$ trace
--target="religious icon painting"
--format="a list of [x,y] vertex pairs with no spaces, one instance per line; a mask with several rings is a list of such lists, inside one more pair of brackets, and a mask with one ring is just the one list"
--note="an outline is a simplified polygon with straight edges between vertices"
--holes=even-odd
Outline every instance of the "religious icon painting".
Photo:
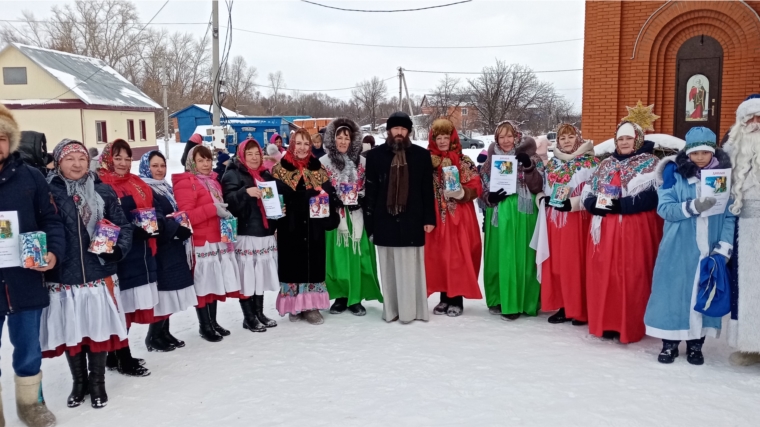
[[707,121],[709,109],[708,105],[709,93],[709,81],[706,76],[699,74],[695,74],[689,78],[686,87],[686,100],[685,121]]

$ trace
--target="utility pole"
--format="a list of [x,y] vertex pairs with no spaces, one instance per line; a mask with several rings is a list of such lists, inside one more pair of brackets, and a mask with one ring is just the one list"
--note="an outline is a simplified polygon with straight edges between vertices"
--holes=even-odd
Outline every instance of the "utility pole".
[[168,123],[168,96],[167,92],[168,82],[168,69],[165,63],[164,70],[165,72],[163,85],[163,90],[164,128],[164,136],[165,148],[164,152],[167,160],[168,161],[170,157],[169,142],[169,136],[168,132],[169,128]]
[[402,77],[403,79],[402,67],[398,67],[399,87],[399,99],[398,97],[399,106],[398,104],[399,111],[403,111],[402,85]]
[[404,88],[406,95],[408,103],[409,109],[409,115],[412,116],[414,115],[411,99],[409,95],[407,83],[402,69],[402,77]]
[[212,88],[213,92],[212,99],[213,99],[212,106],[212,125],[216,127],[220,126],[220,116],[219,81],[219,19],[218,0],[212,0],[212,68],[211,72],[212,76]]

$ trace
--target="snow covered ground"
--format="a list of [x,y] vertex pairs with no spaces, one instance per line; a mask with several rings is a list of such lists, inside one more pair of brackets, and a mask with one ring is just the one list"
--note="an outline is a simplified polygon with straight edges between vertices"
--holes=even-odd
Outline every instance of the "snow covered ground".
[[[648,338],[636,344],[624,345],[588,336],[586,328],[546,323],[547,314],[506,322],[488,314],[484,301],[466,301],[463,317],[431,316],[430,323],[387,324],[380,319],[382,305],[368,302],[366,317],[324,314],[326,323],[318,327],[278,318],[274,305],[275,293],[266,295],[266,314],[279,320],[279,327],[257,334],[242,330],[242,314],[235,300],[220,304],[219,322],[233,332],[220,343],[209,343],[198,337],[195,313],[191,310],[172,317],[172,332],[188,346],[170,353],[147,353],[143,341],[148,327],[136,324],[129,335],[134,356],[145,358],[153,374],[145,378],[129,378],[109,371],[106,382],[110,400],[108,407],[96,411],[87,404],[72,410],[64,405],[72,384],[65,357],[43,361],[45,398],[62,426],[154,427],[171,426],[601,426],[755,426],[760,418],[760,367],[736,368],[726,362],[730,351],[723,339],[706,341],[705,366],[690,366],[683,355],[672,366],[657,364],[660,341]],[[15,414],[10,346],[6,329],[2,341],[2,382],[7,426],[21,426]],[[170,170],[178,172],[182,144],[171,144]],[[435,296],[430,299],[430,310],[439,301]]]

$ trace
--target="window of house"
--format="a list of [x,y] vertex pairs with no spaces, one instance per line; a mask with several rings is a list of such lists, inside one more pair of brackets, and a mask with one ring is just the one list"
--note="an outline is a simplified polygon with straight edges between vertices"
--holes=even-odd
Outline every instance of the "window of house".
[[468,114],[468,109],[466,108],[462,108],[461,111],[461,115],[463,116],[467,116]]
[[96,131],[97,143],[107,143],[107,135],[106,122],[104,121],[97,121],[95,122],[96,126]]
[[127,137],[128,141],[135,141],[135,137],[134,120],[129,119],[128,121],[127,119]]
[[141,120],[139,121],[140,131],[140,140],[143,141],[147,140],[147,131],[146,122],[145,120]]
[[3,83],[6,85],[27,85],[27,72],[26,67],[3,67]]

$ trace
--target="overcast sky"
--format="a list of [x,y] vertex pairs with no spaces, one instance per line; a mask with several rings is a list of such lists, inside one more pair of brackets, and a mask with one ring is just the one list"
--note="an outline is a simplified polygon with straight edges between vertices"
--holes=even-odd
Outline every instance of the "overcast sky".
[[[312,39],[372,44],[411,46],[473,46],[533,43],[582,38],[584,25],[584,1],[499,1],[479,0],[443,8],[403,13],[360,13],[327,9],[299,1],[282,0],[272,1],[236,0],[233,5],[232,18],[234,28]],[[410,70],[454,71],[478,71],[500,59],[529,66],[536,71],[574,69],[583,67],[583,40],[541,45],[479,49],[409,49],[351,46],[302,41],[234,31],[230,56],[241,55],[258,70],[257,84],[266,84],[266,74],[281,69],[289,89],[325,89],[349,87],[373,76],[387,78],[396,75],[398,65]],[[189,1],[171,0],[153,21],[159,23],[209,22],[212,1]],[[411,1],[352,1],[314,0],[320,3],[338,7],[364,9],[407,9],[452,3],[457,0]],[[539,74],[539,78],[550,82],[580,110],[582,71]],[[30,10],[40,19],[49,16],[51,6],[66,1],[2,1],[3,19],[20,18],[22,10]],[[432,89],[443,75],[412,73],[406,74],[410,92],[422,95]],[[164,1],[136,1],[142,22],[146,22],[160,9]],[[190,32],[202,37],[207,27],[202,25],[161,25],[172,31]],[[220,1],[220,25],[226,25],[227,13],[224,1]],[[349,100],[350,90],[328,92],[332,96]],[[398,80],[387,81],[390,95],[398,92]],[[462,81],[475,76],[461,75]],[[260,88],[263,94],[269,89]]]

